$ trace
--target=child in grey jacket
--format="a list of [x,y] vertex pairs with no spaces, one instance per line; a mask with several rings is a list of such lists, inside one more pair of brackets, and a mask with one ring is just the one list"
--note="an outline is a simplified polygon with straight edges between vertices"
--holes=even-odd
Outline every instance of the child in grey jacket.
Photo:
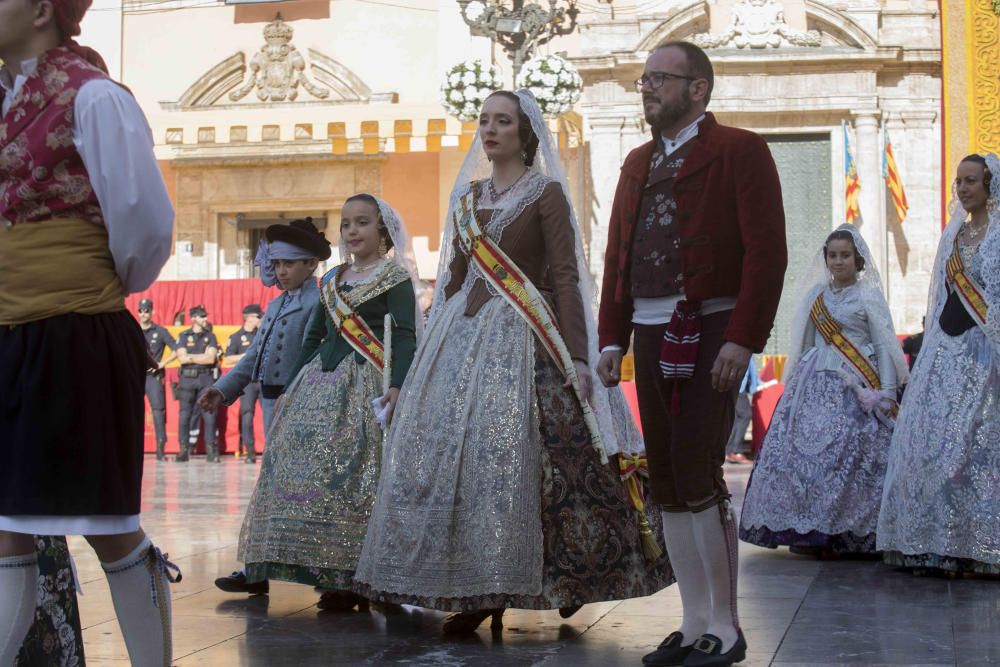
[[268,226],[254,262],[260,267],[261,281],[267,286],[279,284],[285,291],[269,303],[254,342],[233,369],[219,379],[202,393],[198,403],[204,410],[214,410],[221,404],[232,405],[251,382],[260,382],[265,432],[269,429],[276,400],[293,378],[289,376],[293,369],[319,300],[319,289],[313,275],[320,261],[332,256],[329,241],[314,226],[311,218]]

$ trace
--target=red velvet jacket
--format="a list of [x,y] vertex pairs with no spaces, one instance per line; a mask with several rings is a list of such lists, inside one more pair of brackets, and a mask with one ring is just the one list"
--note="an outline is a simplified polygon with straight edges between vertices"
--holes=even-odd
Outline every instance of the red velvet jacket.
[[[759,135],[745,130],[719,125],[711,113],[706,113],[691,151],[678,174],[675,194],[680,234],[686,298],[699,301],[717,297],[737,297],[736,305],[724,338],[759,353],[763,349],[774,323],[787,262],[784,215],[779,177],[767,144]],[[633,307],[630,276],[632,240],[653,149],[658,136],[630,153],[622,167],[611,214],[600,307],[598,332],[600,348],[616,344],[627,350],[632,329]]]

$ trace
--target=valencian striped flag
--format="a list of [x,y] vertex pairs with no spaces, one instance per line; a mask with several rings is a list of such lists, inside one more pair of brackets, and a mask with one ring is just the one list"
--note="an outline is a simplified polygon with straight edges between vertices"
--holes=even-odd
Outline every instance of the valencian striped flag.
[[856,224],[859,220],[861,216],[858,200],[861,187],[855,163],[851,153],[846,123],[842,121],[842,126],[844,138],[845,156],[845,204],[846,222],[852,224]]
[[883,152],[883,175],[888,190],[891,195],[900,224],[904,222],[908,209],[908,205],[905,193],[893,152],[891,141],[889,137],[887,128],[883,128],[884,147]]

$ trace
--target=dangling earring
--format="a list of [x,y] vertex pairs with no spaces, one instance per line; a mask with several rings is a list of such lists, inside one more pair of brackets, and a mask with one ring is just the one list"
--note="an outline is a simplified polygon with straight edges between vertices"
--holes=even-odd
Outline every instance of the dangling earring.
[[386,255],[388,251],[388,248],[385,236],[380,235],[379,246],[379,254],[382,256]]
[[528,157],[527,152],[527,151],[522,149],[521,153],[521,157],[522,163],[527,164]]

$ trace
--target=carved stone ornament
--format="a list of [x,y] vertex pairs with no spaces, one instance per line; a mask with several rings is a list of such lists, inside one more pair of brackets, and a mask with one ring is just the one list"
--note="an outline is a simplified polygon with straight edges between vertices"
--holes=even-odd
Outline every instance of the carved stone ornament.
[[776,48],[785,45],[816,47],[821,46],[821,33],[815,30],[799,31],[791,29],[787,24],[782,5],[774,0],[742,0],[733,7],[731,24],[725,33],[718,34],[702,33],[693,35],[692,42],[703,48],[719,48],[728,47],[757,49]]
[[330,90],[316,85],[310,81],[305,72],[306,62],[302,55],[291,43],[293,32],[292,27],[283,21],[279,13],[275,20],[264,27],[263,33],[266,44],[251,57],[247,66],[248,78],[244,84],[229,94],[229,98],[234,101],[242,100],[255,88],[258,99],[265,102],[293,101],[297,99],[300,85],[313,96],[320,99],[326,99],[330,94]]

